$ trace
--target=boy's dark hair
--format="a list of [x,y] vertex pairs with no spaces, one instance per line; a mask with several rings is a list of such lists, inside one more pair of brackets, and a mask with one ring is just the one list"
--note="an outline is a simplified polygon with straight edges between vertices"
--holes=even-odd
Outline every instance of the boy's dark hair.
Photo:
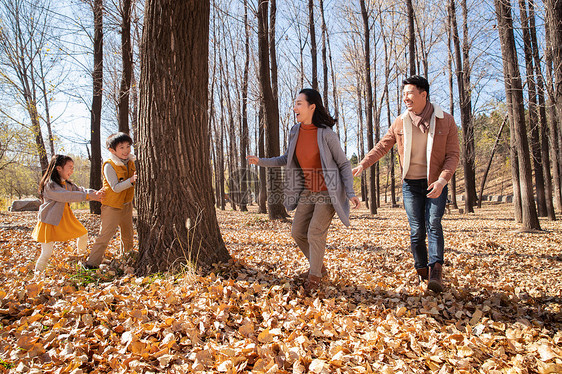
[[429,83],[425,77],[418,75],[413,75],[403,80],[402,85],[403,89],[405,85],[409,85],[409,84],[413,85],[417,87],[419,91],[423,91],[427,92],[428,100],[429,98]]
[[118,145],[122,143],[127,143],[131,145],[132,145],[133,142],[131,137],[127,134],[122,132],[118,132],[118,133],[111,134],[107,139],[106,141],[106,145],[108,149],[110,148],[114,150],[115,150]]
[[316,105],[312,118],[312,122],[316,127],[323,128],[327,127],[332,128],[338,120],[332,117],[324,106],[322,100],[320,93],[316,89],[306,88],[300,91],[299,94],[304,94],[308,103]]

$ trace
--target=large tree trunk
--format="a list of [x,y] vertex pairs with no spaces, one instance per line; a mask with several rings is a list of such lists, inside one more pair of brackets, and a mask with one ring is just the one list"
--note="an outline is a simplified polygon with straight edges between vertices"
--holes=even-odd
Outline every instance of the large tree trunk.
[[531,37],[531,42],[532,52],[535,68],[539,110],[539,120],[541,148],[542,168],[544,176],[545,188],[545,195],[547,215],[550,220],[555,220],[556,218],[554,209],[552,185],[551,164],[549,152],[549,135],[547,122],[545,98],[545,92],[544,81],[541,68],[541,63],[535,23],[534,0],[529,0],[529,29]]
[[178,265],[188,262],[204,265],[227,261],[230,257],[221,236],[214,209],[209,157],[210,147],[207,129],[209,21],[209,1],[189,0],[179,3],[168,0],[148,0],[145,6],[144,30],[141,51],[139,146],[139,188],[141,197],[138,202],[139,256],[135,267],[138,274],[172,270]]
[[529,125],[531,129],[531,143],[532,157],[535,180],[535,186],[537,199],[538,213],[538,217],[546,217],[547,213],[545,193],[545,184],[542,166],[543,161],[541,151],[539,128],[540,125],[538,111],[536,81],[533,60],[531,39],[529,29],[529,19],[527,13],[527,5],[525,0],[519,0],[519,6],[523,35],[525,63],[526,67],[526,78],[528,92],[529,104],[528,110],[529,116]]
[[[100,134],[103,87],[103,0],[95,0],[93,5],[94,21],[94,58],[93,81],[93,98],[91,110],[91,149],[90,172],[90,188],[96,189],[100,189],[102,185],[101,169],[102,165],[101,146],[101,132]],[[90,201],[90,213],[101,214],[101,203],[94,201]]]
[[[370,46],[370,34],[369,19],[366,8],[365,0],[360,0],[362,19],[363,17],[364,41],[364,59],[365,69],[366,97],[367,136],[368,150],[372,149],[374,145],[373,118],[373,93],[371,81]],[[369,180],[369,206],[371,214],[377,214],[376,191],[376,164],[370,167]]]
[[[279,115],[278,104],[275,99],[271,84],[270,73],[270,62],[268,36],[268,23],[267,18],[269,1],[265,0],[260,0],[257,13],[258,21],[259,78],[262,94],[265,117],[265,155],[267,158],[280,156],[279,137]],[[268,203],[268,213],[270,220],[283,219],[288,216],[283,205],[283,176],[280,168],[267,168]]]
[[520,180],[521,194],[522,222],[522,230],[540,230],[540,226],[537,214],[533,193],[532,176],[532,172],[526,128],[525,122],[521,79],[517,59],[511,11],[511,4],[503,1],[505,0],[495,0],[495,5],[499,31],[503,62],[506,67],[504,70],[506,86],[506,91],[511,91],[512,120],[514,124],[515,134],[511,134],[515,138],[518,156],[518,168]]
[[314,8],[314,0],[308,0],[309,18],[309,27],[311,47],[312,76],[312,89],[318,90],[317,65],[317,50],[315,29]]
[[121,13],[122,17],[121,32],[122,65],[123,71],[120,86],[118,101],[118,105],[119,115],[118,119],[120,132],[129,133],[129,100],[131,83],[132,69],[131,29],[131,0],[123,0],[122,3]]

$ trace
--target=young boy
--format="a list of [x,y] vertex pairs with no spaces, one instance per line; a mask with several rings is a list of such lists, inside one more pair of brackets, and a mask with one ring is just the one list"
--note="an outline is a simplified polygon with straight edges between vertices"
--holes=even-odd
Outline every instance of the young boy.
[[131,153],[132,138],[128,135],[120,132],[109,136],[106,142],[107,147],[111,154],[109,158],[103,163],[103,188],[105,192],[105,197],[102,201],[101,214],[101,225],[100,232],[85,263],[85,267],[91,269],[98,268],[102,261],[108,244],[120,226],[121,231],[121,251],[130,251],[133,247],[133,221],[132,217],[134,189],[134,184],[137,178],[134,162],[134,157]]

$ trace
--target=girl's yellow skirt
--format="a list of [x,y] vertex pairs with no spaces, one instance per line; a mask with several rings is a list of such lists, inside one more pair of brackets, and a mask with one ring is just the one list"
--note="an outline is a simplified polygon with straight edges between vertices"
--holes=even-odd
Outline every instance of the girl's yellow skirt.
[[55,241],[66,241],[83,236],[88,233],[87,229],[80,223],[74,215],[68,203],[65,203],[62,218],[58,226],[53,225],[42,222],[38,222],[32,233],[32,238],[41,243],[47,243]]

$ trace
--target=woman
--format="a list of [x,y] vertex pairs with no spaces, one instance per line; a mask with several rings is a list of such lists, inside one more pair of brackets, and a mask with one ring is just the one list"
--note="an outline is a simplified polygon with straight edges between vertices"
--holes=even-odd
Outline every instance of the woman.
[[310,269],[298,277],[305,280],[305,290],[310,291],[318,288],[323,277],[327,276],[327,271],[323,263],[327,233],[333,216],[337,212],[340,219],[347,227],[350,223],[349,219],[350,207],[348,198],[357,209],[361,203],[353,191],[353,179],[350,163],[340,145],[338,137],[332,130],[336,120],[330,116],[323,104],[319,92],[312,89],[302,89],[295,101],[294,110],[298,123],[290,130],[288,148],[283,156],[269,158],[247,157],[249,163],[265,167],[276,167],[285,166],[285,207],[289,210],[296,209],[292,225],[292,236],[303,253],[308,258]]

